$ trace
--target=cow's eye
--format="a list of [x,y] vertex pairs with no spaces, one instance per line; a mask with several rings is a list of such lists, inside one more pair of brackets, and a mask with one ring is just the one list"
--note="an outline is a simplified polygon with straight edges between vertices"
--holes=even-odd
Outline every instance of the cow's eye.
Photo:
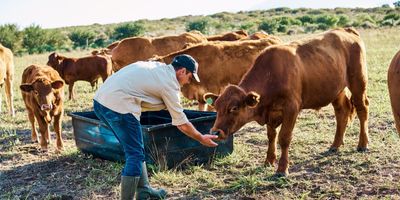
[[238,111],[238,107],[236,106],[235,106],[230,109],[230,113],[237,112]]
[[34,94],[37,95],[38,95],[38,93],[35,89],[34,91]]

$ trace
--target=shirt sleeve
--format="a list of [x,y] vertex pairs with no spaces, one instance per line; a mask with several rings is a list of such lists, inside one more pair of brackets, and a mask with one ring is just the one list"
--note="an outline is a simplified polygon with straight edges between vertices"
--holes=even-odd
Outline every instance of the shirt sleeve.
[[180,103],[180,93],[179,89],[175,89],[169,88],[168,87],[163,90],[162,94],[162,98],[164,102],[166,107],[168,110],[172,118],[172,124],[176,126],[179,125],[186,124],[184,123],[190,122],[189,121],[183,111],[183,108]]

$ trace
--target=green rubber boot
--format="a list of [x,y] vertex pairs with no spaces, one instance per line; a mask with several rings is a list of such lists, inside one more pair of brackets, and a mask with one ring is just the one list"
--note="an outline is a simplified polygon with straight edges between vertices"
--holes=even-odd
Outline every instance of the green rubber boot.
[[136,196],[137,200],[152,199],[165,199],[167,194],[167,192],[163,189],[155,189],[151,187],[149,183],[148,178],[147,168],[145,162],[143,162],[142,165],[142,172],[137,188],[137,192]]
[[135,196],[140,177],[126,176],[121,176],[121,192],[120,199],[123,200],[133,200]]

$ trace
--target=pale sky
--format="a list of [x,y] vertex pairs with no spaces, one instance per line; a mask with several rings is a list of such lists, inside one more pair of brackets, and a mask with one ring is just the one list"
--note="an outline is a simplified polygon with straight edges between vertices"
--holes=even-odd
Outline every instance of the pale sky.
[[299,1],[293,0],[106,0],[66,0],[62,1],[58,0],[0,0],[0,25],[7,24],[17,24],[21,29],[32,24],[38,25],[44,28],[51,28],[82,25],[90,25],[95,23],[104,24],[134,21],[140,19],[152,19],[171,18],[188,15],[207,15],[225,11],[230,12],[270,9],[270,8],[283,7],[298,8],[302,7],[311,8],[326,8],[345,7],[349,8],[360,7],[364,8],[379,7],[385,4],[391,5],[398,0],[303,0]]

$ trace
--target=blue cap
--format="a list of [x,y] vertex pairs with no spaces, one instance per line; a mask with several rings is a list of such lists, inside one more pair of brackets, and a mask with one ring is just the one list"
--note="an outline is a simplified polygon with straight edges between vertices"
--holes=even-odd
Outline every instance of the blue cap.
[[185,68],[193,74],[193,76],[197,82],[200,82],[200,80],[197,73],[198,71],[198,64],[195,59],[191,56],[187,54],[182,54],[175,56],[172,62],[170,63],[175,67],[183,67]]

